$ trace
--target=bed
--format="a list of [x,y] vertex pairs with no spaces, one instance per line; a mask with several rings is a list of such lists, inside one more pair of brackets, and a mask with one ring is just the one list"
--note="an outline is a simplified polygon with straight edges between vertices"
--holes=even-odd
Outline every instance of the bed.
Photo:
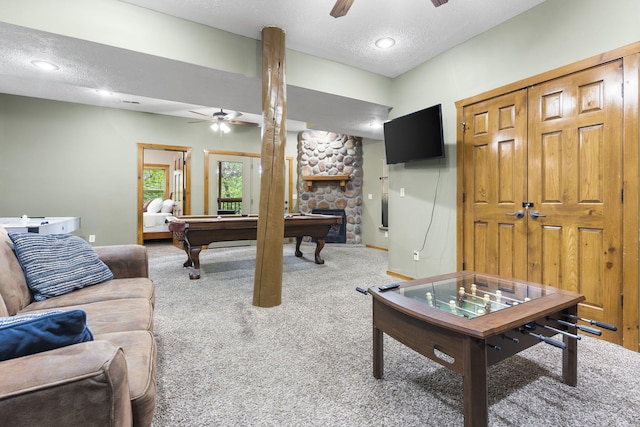
[[143,240],[164,239],[172,239],[172,233],[170,232],[166,221],[167,217],[173,215],[173,210],[176,203],[171,199],[165,199],[157,198],[147,203],[143,211]]

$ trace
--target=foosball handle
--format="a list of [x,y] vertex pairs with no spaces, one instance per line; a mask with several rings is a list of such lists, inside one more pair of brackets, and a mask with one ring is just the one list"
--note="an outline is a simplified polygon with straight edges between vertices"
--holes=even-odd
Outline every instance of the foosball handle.
[[563,342],[552,339],[540,334],[538,334],[531,332],[531,329],[535,329],[535,325],[528,324],[523,326],[520,330],[523,334],[531,336],[539,340],[556,347],[565,350],[567,345]]
[[566,344],[563,342],[552,339],[542,335],[537,335],[538,338],[546,343],[561,349],[566,349]]
[[617,331],[617,327],[615,325],[611,325],[603,322],[591,320],[590,324],[612,331]]
[[501,337],[506,340],[509,340],[517,344],[519,343],[519,339],[518,338],[509,336],[505,334],[502,334]]

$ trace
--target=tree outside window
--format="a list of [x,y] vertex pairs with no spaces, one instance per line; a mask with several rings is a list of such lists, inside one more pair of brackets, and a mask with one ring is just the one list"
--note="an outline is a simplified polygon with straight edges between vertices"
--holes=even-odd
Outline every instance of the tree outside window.
[[145,165],[143,171],[143,203],[158,198],[167,199],[169,191],[169,165]]
[[243,178],[243,162],[218,161],[219,180],[218,185],[218,210],[231,210],[237,213],[242,212]]

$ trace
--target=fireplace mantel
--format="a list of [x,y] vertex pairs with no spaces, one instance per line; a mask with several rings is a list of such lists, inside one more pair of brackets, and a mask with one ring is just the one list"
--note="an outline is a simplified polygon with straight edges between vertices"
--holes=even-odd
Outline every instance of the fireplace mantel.
[[350,180],[350,175],[309,175],[307,176],[302,176],[302,178],[305,182],[305,186],[307,191],[311,191],[315,182],[318,181],[334,181],[339,183],[341,189],[345,192],[346,186],[346,182]]

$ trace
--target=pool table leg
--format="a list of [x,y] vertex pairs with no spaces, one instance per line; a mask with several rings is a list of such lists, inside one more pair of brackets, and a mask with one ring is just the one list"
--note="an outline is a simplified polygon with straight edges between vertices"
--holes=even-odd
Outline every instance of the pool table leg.
[[325,239],[317,238],[316,248],[315,253],[315,263],[318,264],[324,264],[324,260],[320,257],[320,253],[323,248],[325,244]]
[[202,249],[201,245],[196,247],[184,248],[188,256],[188,260],[184,263],[184,267],[188,267],[193,266],[194,269],[189,274],[190,279],[194,280],[200,278],[200,266],[199,255]]
[[303,254],[300,250],[300,246],[303,238],[302,236],[298,236],[297,238],[296,236],[296,241],[295,256],[298,257],[302,257],[303,255]]
[[[316,238],[315,262],[317,264],[324,264],[324,260],[320,256],[321,251],[324,247],[325,243],[325,239],[320,238]],[[300,247],[303,237],[296,237],[296,242],[295,257],[302,257],[303,253],[301,252]]]

